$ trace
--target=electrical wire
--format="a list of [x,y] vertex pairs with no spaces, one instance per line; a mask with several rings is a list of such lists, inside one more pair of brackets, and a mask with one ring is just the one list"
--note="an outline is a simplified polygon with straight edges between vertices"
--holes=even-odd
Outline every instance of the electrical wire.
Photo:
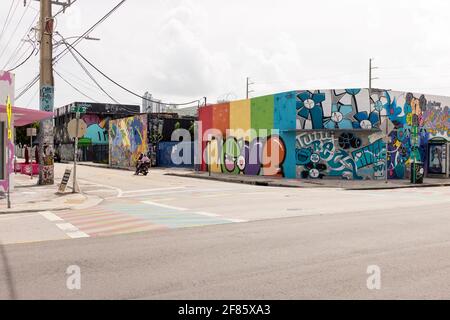
[[[63,8],[58,11],[54,16],[53,14],[53,19],[54,19],[60,14],[66,10],[66,8],[64,5]],[[69,6],[70,7],[72,5],[76,2],[78,1],[76,0],[72,0],[72,1]]]
[[93,82],[94,82],[101,91],[105,94],[114,102],[118,104],[121,104],[109,94],[108,93],[98,82],[85,66],[83,64],[73,52],[66,41],[62,35],[60,35],[61,38],[63,42],[67,47],[74,58],[79,65]]
[[[70,44],[71,46],[75,46],[85,38],[111,15],[121,6],[127,1],[123,0],[119,3],[91,27],[79,37]],[[57,63],[63,57],[68,53],[68,48],[66,48],[54,58],[54,63]]]
[[[84,38],[98,26],[103,22],[120,6],[126,1],[122,0],[120,3],[104,16],[92,26],[84,33],[77,39],[72,42],[72,45],[75,46],[79,44]],[[25,95],[27,91],[31,89],[38,80],[39,80],[40,74],[37,74],[28,84],[23,87],[23,90],[17,90],[21,92],[16,96],[16,101]],[[68,49],[66,47],[62,52],[53,59],[53,65],[54,65],[63,57],[68,53]]]
[[[1,41],[5,32],[5,31],[9,25],[10,21],[9,22],[10,15],[12,19],[11,12],[14,5],[15,0],[12,0],[7,16],[2,28],[2,31],[0,33],[0,41]],[[16,7],[17,9],[17,4]]]
[[22,97],[23,97],[25,93],[29,90],[39,81],[40,76],[39,74],[33,78],[30,82],[23,87],[23,90],[19,90],[20,92],[15,98],[16,102],[17,101]]
[[32,57],[36,50],[34,47],[32,51],[26,59],[19,64],[12,68],[7,71],[10,72],[11,72],[17,69],[23,65]]
[[[15,27],[8,40],[6,45],[5,45],[3,50],[0,54],[0,59],[2,58],[4,54],[16,32],[29,8],[31,4],[31,0],[28,5],[22,15]],[[16,6],[16,10],[19,3],[19,0]]]
[[[15,55],[16,56],[18,54],[25,44],[24,38],[28,37],[30,41],[32,41],[29,35],[32,30],[33,30],[33,26],[35,23],[39,15],[39,10],[34,17],[33,21],[32,21],[24,35],[23,35],[16,48],[13,52],[8,60],[2,69],[6,69],[6,68],[12,61]],[[29,44],[35,47],[34,43],[31,43]],[[13,64],[17,64],[17,61],[21,60],[19,59]]]
[[91,101],[93,101],[99,103],[98,101],[92,98],[86,94],[81,91],[81,90],[76,87],[62,76],[57,70],[54,70],[54,71],[58,77],[62,79],[62,80],[76,91]]
[[[144,100],[149,101],[155,103],[163,103],[160,101],[153,100],[142,96],[125,87],[114,80],[108,76],[98,68],[91,62],[80,53],[76,48],[72,47],[72,50],[76,52],[79,56],[93,68],[103,76],[111,82],[125,91],[131,94]],[[196,103],[200,104],[200,100],[194,100],[189,102],[183,103],[166,103],[175,106],[183,106],[190,105],[194,103]],[[67,45],[71,46],[70,44]]]

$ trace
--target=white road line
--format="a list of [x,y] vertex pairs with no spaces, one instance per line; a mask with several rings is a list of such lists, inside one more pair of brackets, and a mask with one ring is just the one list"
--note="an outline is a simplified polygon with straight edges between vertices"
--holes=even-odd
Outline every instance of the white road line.
[[142,193],[147,192],[164,191],[174,190],[187,189],[184,187],[169,187],[165,188],[160,188],[146,189],[127,191],[122,191],[122,194]]
[[76,227],[73,225],[69,223],[65,222],[65,220],[56,215],[49,211],[43,211],[38,213],[48,220],[52,222],[64,222],[62,223],[57,223],[56,226],[61,230],[65,232],[70,238],[75,239],[82,238],[86,238],[90,237],[89,235],[81,231]]
[[249,222],[246,220],[236,219],[232,219],[221,216],[217,214],[206,212],[199,212],[194,210],[196,209],[190,209],[172,206],[161,204],[155,202],[149,201],[142,201],[142,203],[160,207],[180,211],[189,211],[196,214],[211,217],[217,218],[223,220],[229,221],[234,223],[238,223]]
[[105,190],[107,189],[103,190],[92,190],[84,191],[84,193],[108,193],[117,192],[116,190],[110,189]]
[[248,222],[247,220],[237,219],[225,219],[223,220],[227,220],[234,223],[243,223]]
[[64,221],[64,220],[51,212],[47,211],[43,211],[45,212],[40,212],[41,215],[48,220],[52,222],[59,221]]
[[176,210],[179,211],[187,211],[190,209],[184,208],[173,206],[161,204],[155,202],[149,201],[142,201],[142,203],[151,205],[156,206],[163,208]]
[[73,239],[83,238],[87,238],[91,237],[87,234],[81,231],[76,231],[78,232],[73,232],[67,233],[68,236]]
[[57,227],[63,231],[67,233],[68,232],[78,232],[79,230],[78,228],[73,225],[69,223],[62,223],[60,224],[56,224]]
[[219,217],[219,215],[217,214],[205,212],[195,212],[198,214],[211,217]]

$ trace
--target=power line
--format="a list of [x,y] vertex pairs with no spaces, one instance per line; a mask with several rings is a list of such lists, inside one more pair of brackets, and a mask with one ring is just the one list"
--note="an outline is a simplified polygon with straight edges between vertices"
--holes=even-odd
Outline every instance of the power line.
[[[12,0],[11,3],[6,19],[3,25],[2,30],[0,34],[0,42],[2,39],[5,31],[9,25],[9,20],[11,13],[12,9],[14,5],[15,0]],[[16,7],[17,9],[17,4]]]
[[[68,44],[68,45],[72,47],[73,51],[74,51],[85,61],[93,68],[103,76],[110,81],[125,91],[131,94],[144,100],[149,101],[155,103],[163,103],[163,102],[150,99],[147,98],[141,95],[136,93],[120,84],[107,75],[98,68],[86,58],[75,48]],[[175,106],[182,106],[189,105],[195,103],[200,103],[200,100],[195,100],[185,103],[165,103]]]
[[[26,8],[21,17],[16,25],[7,42],[3,50],[0,54],[0,59],[1,59],[6,51],[6,50],[15,34],[23,19],[30,6],[31,2],[30,2],[28,6]],[[19,3],[19,0],[15,8],[15,10],[16,10]],[[9,20],[12,21],[12,20],[13,19]],[[15,12],[14,10],[14,12],[13,15]]]
[[98,101],[90,97],[84,93],[79,89],[76,87],[62,76],[57,70],[54,70],[54,71],[57,75],[59,77],[67,84],[71,87],[76,91],[91,101],[93,101],[99,103]]
[[[33,26],[35,23],[39,15],[39,11],[38,10],[33,20],[27,29],[25,33],[22,37],[17,46],[4,66],[3,69],[5,69],[9,64],[13,60],[14,56],[18,54],[25,44],[26,41],[23,40],[28,36],[29,40],[32,41],[29,36],[29,33],[33,30]],[[30,43],[30,45],[32,45],[35,47],[33,43]],[[20,60],[19,58],[15,63],[17,64],[17,61]]]
[[67,47],[74,58],[79,65],[93,82],[95,83],[100,90],[104,93],[114,102],[118,104],[121,104],[109,94],[108,93],[95,79],[94,77],[73,52],[69,46],[69,45],[65,40],[63,36],[59,34],[63,42]]
[[16,66],[8,70],[8,72],[9,72],[13,71],[17,69],[23,65],[32,57],[36,50],[35,47],[26,59]]
[[58,70],[62,73],[67,77],[69,75],[71,79],[70,80],[80,86],[87,90],[91,91],[92,90],[98,91],[98,87],[92,84],[81,77],[72,72],[71,72],[66,69],[60,67],[62,66],[58,66]]
[[[94,30],[119,8],[121,6],[127,1],[123,0],[119,3],[105,15],[90,28],[79,37],[70,44],[72,46],[76,46],[80,42]],[[56,63],[63,57],[68,53],[68,48],[66,48],[54,58],[54,63]]]
[[[73,41],[71,45],[74,46],[78,45],[83,39],[97,27],[107,19],[117,8],[123,4],[126,0],[123,0],[111,10],[84,33],[77,39]],[[28,84],[24,86],[22,91],[16,96],[16,100],[20,99],[23,95],[35,85],[37,81],[39,81],[40,74],[38,73]],[[54,65],[63,57],[68,53],[68,49],[66,47],[64,50],[53,59],[53,65]]]
[[16,102],[17,101],[30,89],[36,84],[39,80],[40,75],[39,74],[33,78],[30,82],[23,87],[24,89],[20,91],[20,92],[15,98]]

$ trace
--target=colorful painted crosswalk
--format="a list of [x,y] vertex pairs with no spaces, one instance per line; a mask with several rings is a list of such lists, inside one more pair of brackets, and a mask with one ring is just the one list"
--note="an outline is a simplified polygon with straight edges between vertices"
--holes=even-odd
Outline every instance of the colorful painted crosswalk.
[[148,201],[138,201],[130,199],[123,199],[119,201],[110,201],[89,209],[41,213],[46,219],[53,222],[71,238],[96,237],[128,233],[163,230],[225,224],[244,221],[228,219],[209,213],[201,212],[197,212],[184,208],[170,206]]

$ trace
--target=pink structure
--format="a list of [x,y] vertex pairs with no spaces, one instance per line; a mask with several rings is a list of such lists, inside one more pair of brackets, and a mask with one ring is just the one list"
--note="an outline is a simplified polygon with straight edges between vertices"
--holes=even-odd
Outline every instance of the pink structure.
[[10,176],[11,188],[9,189],[13,189],[14,157],[14,135],[11,141],[8,138],[8,125],[6,107],[7,98],[9,97],[13,106],[12,111],[11,127],[17,127],[24,126],[41,120],[53,117],[53,113],[24,108],[16,107],[14,99],[15,95],[14,88],[15,77],[12,73],[0,71],[0,142],[1,146],[0,161],[0,191],[5,192],[8,188],[8,182],[7,177]]

